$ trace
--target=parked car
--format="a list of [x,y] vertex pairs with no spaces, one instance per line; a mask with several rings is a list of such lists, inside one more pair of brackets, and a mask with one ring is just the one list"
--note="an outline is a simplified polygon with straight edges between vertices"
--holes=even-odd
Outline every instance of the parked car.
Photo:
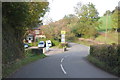
[[38,47],[45,47],[45,45],[44,41],[40,41],[38,44]]
[[46,43],[47,46],[51,47],[52,46],[52,42],[49,40],[47,40]]
[[28,48],[29,47],[28,44],[25,43],[24,46],[24,48]]

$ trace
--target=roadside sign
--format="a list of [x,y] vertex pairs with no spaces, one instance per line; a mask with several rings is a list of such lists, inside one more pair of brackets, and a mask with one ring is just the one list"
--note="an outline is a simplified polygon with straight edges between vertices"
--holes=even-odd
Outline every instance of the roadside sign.
[[66,34],[66,31],[61,31],[61,34]]
[[61,34],[61,43],[65,43],[65,37],[66,31],[63,31],[62,29]]
[[61,43],[65,43],[65,34],[61,34]]
[[63,39],[65,39],[65,34],[62,34],[61,37]]

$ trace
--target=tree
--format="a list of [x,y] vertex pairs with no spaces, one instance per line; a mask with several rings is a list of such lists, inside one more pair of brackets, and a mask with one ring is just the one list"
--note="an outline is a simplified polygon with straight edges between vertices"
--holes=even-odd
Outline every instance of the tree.
[[65,30],[66,32],[66,40],[70,40],[74,39],[75,35],[74,37],[74,33],[71,33],[71,30],[72,28],[76,23],[78,19],[75,15],[71,14],[70,15],[66,15],[63,19],[60,20],[55,22],[51,22],[51,23],[43,27],[41,27],[41,28],[44,32],[47,38],[56,40],[60,41],[61,37],[61,30]]
[[46,10],[47,12],[49,8],[46,6],[48,6],[48,2],[38,2],[40,3],[36,2],[33,2],[28,4],[29,8],[29,15],[26,22],[27,22],[27,25],[26,26],[30,25],[30,27],[34,27],[42,22],[43,21],[39,19],[44,16],[46,12]]
[[69,15],[65,15],[63,19],[67,22],[68,26],[70,24],[71,25],[72,24],[76,24],[77,20],[78,22],[78,17],[76,15],[72,14],[67,14]]
[[[98,23],[99,25],[98,20],[99,19],[97,9],[94,7],[96,6],[91,3],[85,4],[87,5],[83,5],[80,3],[79,2],[75,8],[75,11],[77,15],[79,18],[78,24],[76,25],[77,27],[73,30],[77,32],[77,35],[81,35],[79,36],[83,35],[86,36],[91,35],[88,37],[93,36],[96,34],[92,34],[92,32],[89,34],[87,34],[88,30],[95,31],[94,33],[96,33],[96,27],[98,27]],[[94,29],[89,29],[92,28]]]
[[117,29],[120,28],[119,26],[118,28],[118,26],[120,22],[118,21],[120,14],[119,16],[120,10],[119,6],[118,8],[117,6],[114,11],[113,9],[112,20],[112,28],[115,29],[116,33],[117,31]]
[[111,11],[109,10],[107,10],[104,15],[104,16],[108,15],[109,17],[111,15]]
[[[27,2],[16,3],[18,2],[14,3],[16,2],[12,2],[8,3],[3,3],[3,12],[2,10],[3,14],[3,24],[8,24],[15,28],[15,29],[20,30],[20,32],[23,32],[22,36],[24,34],[27,29],[34,27],[41,23],[41,22],[40,18],[44,16],[45,12],[48,11],[48,7],[46,6],[48,6],[48,2],[38,2],[40,3],[36,2],[31,2],[31,3],[29,2],[25,3]],[[22,39],[26,36],[20,38],[22,38]],[[19,34],[21,33],[17,33]]]
[[48,4],[50,3],[46,2],[39,2],[41,3],[33,2],[18,2],[20,3],[16,2],[4,2],[6,3],[2,3],[2,28],[3,34],[2,32],[3,38],[2,37],[3,44],[4,44],[2,48],[3,48],[3,56],[2,54],[3,60],[3,64],[7,64],[12,62],[16,60],[16,59],[20,59],[24,57],[25,56],[23,46],[23,40],[25,36],[24,35],[26,31],[27,30],[33,27],[36,27],[39,23],[40,25],[41,21],[39,19],[44,16],[45,13],[48,9]]

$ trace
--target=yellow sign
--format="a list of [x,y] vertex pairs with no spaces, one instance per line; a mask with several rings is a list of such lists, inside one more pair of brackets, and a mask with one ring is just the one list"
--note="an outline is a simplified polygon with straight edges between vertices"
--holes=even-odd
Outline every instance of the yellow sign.
[[61,34],[66,34],[66,31],[61,31]]

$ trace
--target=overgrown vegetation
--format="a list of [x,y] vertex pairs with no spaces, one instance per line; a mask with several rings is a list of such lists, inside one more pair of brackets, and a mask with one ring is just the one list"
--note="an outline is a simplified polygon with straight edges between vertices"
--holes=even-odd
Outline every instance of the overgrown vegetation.
[[2,63],[4,64],[8,64],[16,60],[17,59],[23,58],[24,56],[23,38],[24,40],[26,30],[30,28],[34,27],[40,23],[42,22],[39,19],[39,18],[44,16],[44,15],[47,10],[48,3],[47,2],[33,3],[19,2],[21,3],[13,2],[4,2],[6,3],[2,3],[2,11],[3,9],[2,14],[3,12],[2,19],[2,27],[3,35],[2,33],[3,39],[2,37],[3,45],[2,49],[3,51],[3,56],[2,54],[3,58]]
[[3,64],[2,67],[3,65],[3,70],[4,70],[2,74],[3,79],[4,78],[10,76],[12,74],[21,67],[27,64],[42,58],[47,57],[45,55],[41,53],[42,54],[33,54],[31,50],[26,50],[25,53],[25,58],[19,59],[18,59],[12,63],[8,65],[9,64]]
[[[3,68],[2,70],[3,74],[7,72],[7,69],[8,71],[9,72],[8,68],[6,67],[13,66],[14,62],[17,60],[25,58],[24,48],[23,43],[23,38],[24,40],[26,33],[27,35],[26,30],[28,30],[30,28],[35,27],[40,24],[41,24],[41,22],[40,18],[44,16],[45,13],[48,9],[48,4],[50,3],[46,2],[39,2],[41,3],[33,2],[35,3],[27,2],[3,2],[2,5],[2,60]],[[5,66],[8,65],[9,65],[9,66]]]
[[114,45],[109,45],[103,44],[105,45],[94,45],[90,46],[90,55],[88,56],[88,60],[92,62],[94,64],[102,68],[107,71],[112,73],[118,76],[120,76],[120,66],[119,68],[120,64],[120,45],[112,44]]

